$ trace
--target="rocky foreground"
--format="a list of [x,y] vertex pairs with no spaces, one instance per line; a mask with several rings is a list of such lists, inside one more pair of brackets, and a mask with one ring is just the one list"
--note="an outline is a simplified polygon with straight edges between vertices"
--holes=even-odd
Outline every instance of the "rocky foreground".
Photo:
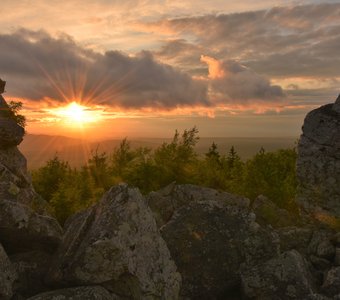
[[[151,193],[145,197],[135,188],[122,184],[111,188],[96,205],[71,217],[62,229],[56,220],[48,214],[48,204],[35,193],[26,166],[26,161],[16,147],[23,140],[24,130],[1,112],[9,107],[0,95],[0,295],[0,299],[60,300],[67,299],[245,299],[340,299],[340,234],[335,227],[321,221],[330,220],[336,223],[340,215],[340,98],[333,104],[329,104],[311,112],[306,118],[299,146],[298,173],[301,185],[297,199],[303,207],[299,221],[261,196],[252,203],[247,199],[223,192],[197,186],[172,184],[162,190]],[[263,220],[263,212],[269,209],[275,214],[278,226],[274,228]]]

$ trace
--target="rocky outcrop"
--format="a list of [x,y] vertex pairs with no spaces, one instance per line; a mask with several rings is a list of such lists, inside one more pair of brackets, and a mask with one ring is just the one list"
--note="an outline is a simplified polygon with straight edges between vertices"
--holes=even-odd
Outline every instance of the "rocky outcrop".
[[9,299],[13,296],[13,292],[12,287],[13,283],[17,277],[15,270],[1,244],[0,245],[0,299],[5,300]]
[[197,201],[209,199],[213,199],[217,201],[228,201],[229,204],[236,204],[247,207],[250,203],[249,199],[237,196],[224,192],[219,192],[213,189],[200,187],[193,185],[177,185],[173,183],[158,191],[152,192],[146,196],[147,202],[153,213],[159,228],[165,224],[171,219],[175,212],[177,210],[193,201]]
[[157,228],[156,223],[151,213],[138,189],[130,188],[126,185],[118,185],[107,192],[97,205],[86,211],[76,215],[68,221],[67,228],[63,241],[50,270],[49,279],[53,284],[74,285],[101,285],[115,294],[132,299],[177,299],[181,280],[180,274],[176,272],[176,267],[170,256],[169,251]]
[[13,289],[17,294],[23,296],[21,297],[27,298],[45,291],[47,291],[51,289],[46,285],[45,280],[50,263],[52,258],[51,254],[41,251],[29,251],[31,252],[26,252],[10,255],[10,260],[17,275],[17,279],[13,282]]
[[313,294],[314,289],[312,285],[313,279],[308,267],[307,263],[302,256],[295,250],[284,253],[278,257],[267,261],[263,264],[259,264],[254,267],[245,266],[241,273],[243,290],[246,296],[250,299],[259,299],[263,300],[280,299],[307,299],[308,296]]
[[[339,217],[339,144],[340,96],[334,105],[326,105],[307,115],[299,147],[298,172],[300,182],[299,200],[307,213],[295,220],[296,216],[276,206],[262,195],[251,203],[248,199],[227,193],[192,185],[178,185],[174,183],[145,197],[136,189],[124,184],[112,187],[97,204],[86,210],[76,214],[66,221],[64,236],[57,221],[48,214],[48,204],[34,191],[26,165],[26,161],[16,147],[22,139],[24,133],[7,113],[0,114],[0,299],[8,300],[111,299],[186,299],[260,299],[308,299],[321,300],[340,299],[340,232],[314,221],[313,217],[322,215]],[[1,96],[2,112],[9,108]]]
[[303,133],[301,136],[298,147],[297,175],[299,180],[299,191],[298,200],[307,212],[313,213],[319,218],[330,216],[340,217],[340,115],[340,95],[334,104],[328,104],[312,111],[306,116],[303,127]]
[[[27,269],[22,271],[25,265],[25,262],[32,261],[32,257],[24,259],[27,252],[36,251],[40,252],[38,261],[56,251],[61,240],[62,234],[62,229],[56,220],[48,214],[48,205],[35,191],[32,185],[31,179],[27,170],[26,159],[19,151],[16,146],[22,141],[24,134],[24,129],[16,123],[4,98],[0,94],[0,242],[2,245],[1,249],[0,278],[2,275],[4,280],[0,279],[0,299],[10,299],[13,293],[18,297],[32,293],[37,293],[43,290],[38,285],[34,287],[31,285],[35,275],[42,279],[43,274],[39,271],[35,272]],[[24,281],[24,273],[33,275]],[[9,255],[13,263],[10,263],[8,259],[3,259]]]
[[23,138],[25,132],[23,128],[16,123],[13,119],[9,117],[10,113],[10,111],[9,107],[3,97],[0,94],[0,148],[6,148],[16,146],[20,144],[22,142]]
[[68,299],[77,300],[118,300],[123,299],[115,295],[110,293],[102,287],[98,286],[92,286],[90,287],[80,287],[64,289],[43,293],[27,299],[30,300],[64,300]]
[[39,215],[27,206],[10,200],[1,199],[0,204],[0,239],[5,248],[8,253],[16,253],[31,250],[36,250],[40,249],[53,252],[57,249],[57,247],[61,240],[62,232],[61,228],[57,221],[53,218],[45,215]]
[[[181,296],[186,299],[229,299],[228,295],[240,296],[240,265],[245,262],[249,265],[267,260],[279,254],[278,241],[277,235],[270,230],[264,228],[255,222],[255,215],[249,210],[249,200],[223,192],[191,185],[169,186],[158,193],[162,206],[159,211],[154,211],[155,215],[161,217],[164,223],[166,214],[172,210],[167,207],[173,207],[172,218],[161,229],[162,235],[166,242],[182,276],[183,280],[181,292]],[[152,193],[147,199],[157,202],[157,193]]]

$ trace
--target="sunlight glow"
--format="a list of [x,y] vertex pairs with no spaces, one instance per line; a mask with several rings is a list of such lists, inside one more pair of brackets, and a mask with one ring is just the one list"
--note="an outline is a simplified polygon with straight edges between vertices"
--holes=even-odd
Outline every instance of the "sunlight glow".
[[67,117],[74,122],[78,122],[82,123],[86,121],[84,107],[80,105],[75,102],[72,102],[67,108],[66,113]]
[[72,125],[76,125],[83,126],[84,124],[97,121],[99,118],[98,114],[90,108],[77,103],[77,102],[74,101],[65,107],[60,108],[56,109],[55,113],[61,120],[64,123]]

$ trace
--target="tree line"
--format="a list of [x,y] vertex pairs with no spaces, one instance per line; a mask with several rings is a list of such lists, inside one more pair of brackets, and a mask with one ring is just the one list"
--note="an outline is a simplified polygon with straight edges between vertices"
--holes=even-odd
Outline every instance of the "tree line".
[[132,148],[129,141],[125,138],[111,153],[101,152],[97,149],[93,151],[86,165],[78,169],[71,168],[68,162],[61,160],[57,155],[51,159],[42,167],[32,172],[33,185],[39,194],[48,201],[55,215],[62,224],[72,214],[91,205],[100,199],[101,195],[113,185],[124,182],[137,187],[145,194],[153,190],[157,190],[175,181],[178,184],[189,183],[213,188],[248,197],[252,201],[260,194],[265,195],[277,205],[290,211],[296,210],[294,199],[297,186],[295,168],[297,154],[295,149],[284,149],[273,152],[266,152],[263,148],[251,158],[246,161],[242,161],[233,145],[227,153],[220,153],[217,144],[213,143],[207,152],[202,157],[196,153],[195,146],[199,140],[198,131],[196,127],[180,133],[176,131],[171,141],[164,143],[154,150],[146,147]]

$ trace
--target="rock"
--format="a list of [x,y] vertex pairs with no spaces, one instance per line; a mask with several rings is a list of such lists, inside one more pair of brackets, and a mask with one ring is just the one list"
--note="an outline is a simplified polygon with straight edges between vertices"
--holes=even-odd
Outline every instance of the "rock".
[[331,243],[332,234],[331,232],[323,230],[315,230],[313,234],[312,238],[308,246],[308,252],[318,257],[326,259],[330,261],[334,260],[335,250],[335,246]]
[[335,233],[331,240],[332,240],[333,243],[336,247],[340,247],[340,232],[336,232],[338,233]]
[[27,163],[26,159],[22,154],[17,148],[18,147],[9,147],[11,148],[1,149],[0,152],[0,163],[3,167],[7,168],[10,172],[22,180],[23,182],[28,183],[30,182],[31,178],[27,170]]
[[0,95],[5,92],[5,89],[6,81],[4,81],[0,79]]
[[335,266],[340,266],[340,248],[336,248],[335,256],[334,261]]
[[[181,296],[185,299],[225,299],[233,293],[237,299],[240,295],[239,285],[240,281],[239,271],[241,263],[245,262],[251,265],[256,262],[263,261],[278,255],[278,237],[270,230],[266,230],[255,222],[255,215],[250,212],[244,201],[234,202],[235,196],[228,198],[230,194],[217,192],[210,189],[195,187],[194,190],[198,200],[193,196],[191,201],[177,210],[170,221],[161,228],[161,232],[180,271],[183,280],[181,292]],[[177,187],[178,190],[187,190],[186,194],[190,194],[191,187],[186,185]]]
[[6,148],[19,145],[22,142],[24,134],[25,134],[25,130],[14,121],[16,120],[11,119],[8,114],[9,108],[6,102],[2,96],[0,94],[0,148]]
[[17,277],[17,275],[6,253],[1,244],[0,245],[0,299],[4,300],[11,299],[12,295],[13,295],[12,286]]
[[76,215],[66,222],[67,227],[62,244],[49,271],[49,281],[54,284],[75,285],[101,285],[113,293],[132,299],[177,299],[181,281],[180,274],[176,272],[176,266],[172,260],[168,249],[158,230],[152,214],[139,190],[122,184],[112,188],[104,195],[100,202],[90,209]]
[[48,291],[49,289],[44,282],[50,263],[51,259],[51,255],[41,251],[33,251],[11,255],[10,257],[13,267],[18,275],[18,279],[14,282],[13,288],[17,294],[27,298],[42,292]]
[[92,286],[88,287],[80,287],[64,289],[56,290],[36,295],[36,296],[26,299],[29,300],[69,300],[67,299],[74,300],[85,300],[89,299],[98,300],[118,300],[123,299],[115,295],[111,294],[106,290],[102,287],[98,286]]
[[308,298],[305,299],[310,300],[334,300],[339,298],[332,298],[332,299],[326,296],[320,294],[314,293],[310,295],[309,294]]
[[340,267],[334,267],[328,271],[325,277],[324,284],[323,282],[322,290],[326,295],[330,296],[334,296],[338,294],[340,294]]
[[46,215],[40,215],[35,212],[29,207],[20,203],[10,200],[0,199],[0,241],[3,245],[9,254],[29,251],[32,250],[43,250],[51,252],[55,251],[61,240],[62,230],[60,226],[56,220]]
[[209,199],[223,199],[223,201],[228,200],[230,204],[234,203],[248,207],[250,203],[249,199],[244,198],[225,192],[221,192],[213,189],[201,187],[189,184],[177,185],[175,183],[171,183],[170,185],[156,192],[152,192],[146,196],[146,200],[154,215],[158,226],[160,227],[167,223],[171,218],[176,210],[183,206],[188,204],[192,201],[195,201]]
[[253,201],[252,207],[256,215],[256,219],[258,223],[263,224],[269,224],[276,228],[281,227],[293,226],[297,224],[297,217],[291,213],[284,209],[280,208],[276,205],[270,200],[266,196],[260,195]]
[[264,263],[251,268],[246,267],[241,272],[243,290],[246,297],[250,299],[254,299],[269,300],[274,299],[278,300],[295,299],[308,299],[309,295],[313,294],[313,280],[308,268],[306,261],[303,258],[296,250],[283,253],[279,258],[274,258]]
[[[17,202],[28,206],[36,212],[40,214],[48,215],[48,205],[35,191],[31,183],[26,177],[18,176],[13,173],[5,166],[0,162],[0,204],[2,199]],[[1,152],[0,155],[1,158]],[[1,228],[1,222],[0,225]]]
[[297,199],[307,212],[314,213],[319,220],[327,219],[328,216],[340,217],[340,181],[340,128],[339,97],[335,104],[331,104],[325,105],[308,113],[304,121],[303,130],[298,146],[297,175],[299,182],[299,190]]
[[306,254],[308,251],[308,246],[311,240],[313,233],[314,228],[306,227],[299,227],[291,226],[289,227],[285,227],[277,229],[277,232],[280,238],[280,248],[283,252],[295,249],[296,250],[297,250],[301,253]]
[[331,265],[330,261],[324,258],[318,257],[319,256],[310,255],[309,259],[313,266],[314,266],[316,270],[321,271],[325,271],[329,269]]
[[332,109],[336,112],[340,114],[340,93],[337,99],[333,105]]

